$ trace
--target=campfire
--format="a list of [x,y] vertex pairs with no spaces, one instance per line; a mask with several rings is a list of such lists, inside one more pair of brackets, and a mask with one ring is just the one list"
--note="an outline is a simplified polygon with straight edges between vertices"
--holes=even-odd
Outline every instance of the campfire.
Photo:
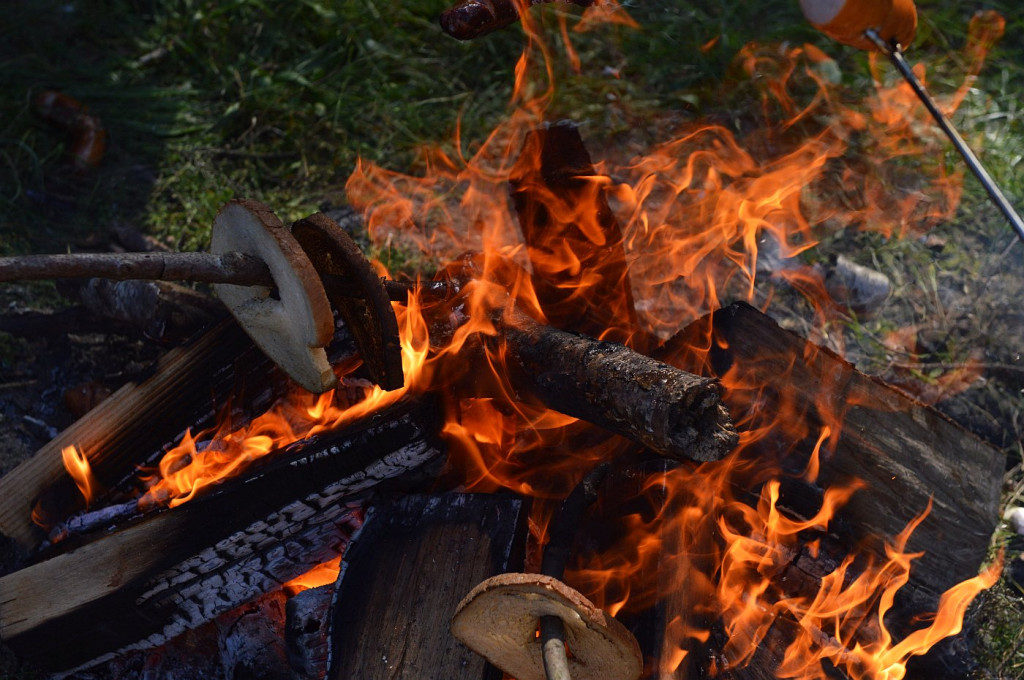
[[[518,679],[558,677],[543,665],[560,663],[571,678],[899,678],[962,628],[966,606],[1000,576],[999,560],[980,572],[998,514],[1002,455],[920,401],[854,369],[827,331],[838,317],[874,304],[832,273],[800,263],[826,232],[857,224],[897,235],[948,215],[957,201],[959,175],[940,165],[912,199],[883,190],[886,152],[910,153],[922,126],[905,86],[879,87],[869,114],[844,106],[827,76],[828,57],[814,47],[745,47],[737,63],[763,77],[763,133],[746,149],[725,126],[681,123],[668,140],[628,161],[596,157],[586,146],[586,126],[548,118],[555,87],[549,42],[518,4],[469,2],[445,15],[449,32],[475,37],[479,8],[502,8],[490,29],[521,19],[527,37],[508,118],[464,155],[427,149],[418,176],[361,162],[345,188],[371,239],[413,246],[442,264],[416,281],[395,281],[379,262],[367,262],[335,218],[319,213],[285,226],[268,206],[240,198],[225,205],[214,226],[213,259],[189,261],[190,273],[207,266],[233,316],[165,355],[149,378],[118,391],[0,480],[0,530],[20,544],[25,563],[0,579],[0,637],[19,655],[53,673],[101,668],[110,678],[176,671],[237,677],[498,677],[495,667]],[[878,166],[841,174],[844,192],[871,200],[828,201],[839,157],[861,135],[877,146]],[[799,296],[812,319],[807,340],[769,318],[772,294]],[[587,7],[583,22],[630,20],[613,2]],[[150,264],[118,255],[132,278]],[[793,90],[815,87],[810,103],[798,103]]]

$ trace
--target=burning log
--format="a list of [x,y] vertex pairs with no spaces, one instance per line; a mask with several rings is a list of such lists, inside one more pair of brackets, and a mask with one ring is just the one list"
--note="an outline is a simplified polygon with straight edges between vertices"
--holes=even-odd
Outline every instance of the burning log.
[[337,585],[331,621],[331,652],[327,680],[427,677],[482,680],[486,677],[484,660],[460,645],[452,644],[447,625],[463,594],[486,577],[522,566],[527,514],[525,502],[509,496],[483,495],[445,495],[441,496],[413,496],[370,508],[364,525],[347,550]]
[[[855,536],[896,537],[931,502],[931,512],[913,532],[906,550],[925,553],[915,564],[907,590],[916,600],[908,608],[914,611],[932,611],[939,595],[954,585],[976,575],[996,525],[1004,462],[1000,452],[927,406],[862,373],[836,355],[780,328],[774,321],[745,304],[733,304],[691,325],[662,348],[657,355],[674,365],[693,368],[705,362],[695,348],[710,348],[710,368],[728,385],[723,399],[736,419],[754,430],[769,417],[803,427],[800,431],[783,432],[752,447],[749,454],[767,462],[776,460],[784,474],[800,476],[808,464],[808,454],[823,431],[827,434],[821,449],[818,483],[824,487],[848,485],[853,480],[863,481],[864,489],[854,495],[839,514]],[[876,557],[885,557],[876,546]]]
[[488,340],[507,349],[511,380],[516,389],[536,398],[550,408],[598,425],[670,457],[706,461],[719,459],[735,446],[737,434],[722,403],[720,386],[715,380],[685,372],[614,343],[598,341],[586,336],[536,324],[523,313],[512,311],[500,324],[501,333]]
[[634,341],[639,329],[625,256],[622,231],[604,196],[604,184],[598,176],[577,127],[568,120],[533,130],[527,137],[518,161],[510,176],[512,196],[532,267],[531,281],[542,309],[553,326],[635,346]]
[[30,458],[0,479],[0,531],[26,549],[35,548],[45,535],[32,521],[31,512],[41,496],[54,489],[53,498],[73,498],[73,484],[62,463],[61,450],[74,444],[87,455],[94,474],[104,486],[112,487],[140,463],[139,456],[152,452],[179,436],[185,423],[198,427],[210,426],[216,417],[215,404],[227,402],[229,395],[245,395],[235,403],[254,412],[263,412],[271,402],[274,371],[270,362],[255,348],[237,325],[227,321],[192,343],[170,351],[161,360],[152,375],[141,383],[126,385],[39,450]]
[[437,409],[429,402],[406,401],[337,433],[303,442],[281,452],[273,461],[237,482],[171,510],[153,513],[100,537],[69,539],[37,563],[0,579],[0,636],[18,655],[47,669],[62,670],[107,659],[121,651],[153,647],[299,575],[339,554],[352,521],[344,500],[402,478],[412,484],[406,473],[423,476],[425,468],[442,458],[434,439]]

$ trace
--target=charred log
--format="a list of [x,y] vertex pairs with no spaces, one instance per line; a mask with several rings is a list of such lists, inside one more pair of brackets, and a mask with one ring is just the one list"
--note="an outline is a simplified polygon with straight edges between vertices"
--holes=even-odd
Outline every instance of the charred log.
[[450,638],[449,622],[461,598],[479,582],[498,573],[522,568],[527,512],[523,501],[508,496],[484,495],[410,496],[369,510],[365,524],[346,551],[336,589],[331,622],[331,652],[327,677],[331,680],[422,678],[428,677],[476,680],[501,677],[483,659]]
[[334,592],[333,583],[300,592],[289,599],[286,606],[285,641],[289,663],[297,677],[306,680],[319,680],[325,676],[329,650],[328,630],[329,614]]
[[154,513],[100,537],[62,542],[38,563],[0,578],[0,638],[27,660],[54,671],[100,662],[120,651],[154,647],[339,555],[353,520],[345,500],[400,479],[415,485],[437,472],[428,466],[441,458],[435,439],[437,409],[428,403],[402,402],[376,417],[368,417],[340,433],[305,441],[280,452],[270,463],[218,491],[171,510]]

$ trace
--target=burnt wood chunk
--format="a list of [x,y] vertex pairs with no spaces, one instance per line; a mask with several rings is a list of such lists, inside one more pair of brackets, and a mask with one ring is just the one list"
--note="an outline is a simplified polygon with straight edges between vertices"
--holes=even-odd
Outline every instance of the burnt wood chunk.
[[598,177],[577,127],[569,121],[560,121],[528,133],[518,160],[510,175],[511,191],[532,269],[531,280],[541,307],[552,326],[637,346],[639,328],[623,245],[622,231],[604,196],[604,181]]
[[502,676],[478,656],[457,642],[449,632],[450,621],[460,600],[482,580],[502,572],[521,569],[525,537],[527,511],[524,502],[511,496],[450,494],[434,496],[413,496],[370,508],[364,525],[346,551],[337,585],[331,623],[331,650],[327,679],[350,680],[445,678],[455,680],[497,679]]
[[663,455],[700,461],[718,460],[734,447],[737,435],[721,399],[721,388],[716,380],[686,372],[615,343],[598,341],[586,336],[537,324],[524,314],[513,311],[503,319],[500,334],[489,341],[506,346],[511,380],[518,390],[539,400],[550,408],[595,424],[640,443]]
[[340,554],[353,526],[352,512],[346,505],[347,500],[375,489],[421,484],[433,477],[442,458],[436,436],[439,409],[432,402],[407,400],[355,423],[343,431],[299,442],[281,451],[244,476],[174,509],[157,512],[97,537],[79,537],[59,544],[38,563],[0,578],[0,638],[21,657],[48,670],[63,670],[103,662],[121,651],[150,648],[275,588]]
[[[516,0],[461,0],[440,15],[439,22],[445,33],[459,40],[469,40],[481,37],[517,22],[520,18]],[[592,5],[594,0],[569,0],[574,4],[585,7]],[[555,0],[526,0],[521,4],[525,7]]]
[[1005,462],[1004,455],[935,410],[859,371],[835,354],[779,327],[773,320],[746,304],[733,304],[691,325],[659,351],[661,359],[694,371],[705,361],[693,348],[709,348],[712,372],[741,387],[726,390],[723,398],[741,429],[758,427],[783,414],[788,424],[803,423],[803,440],[794,440],[794,433],[767,438],[750,450],[750,455],[763,460],[760,470],[778,462],[784,475],[802,471],[823,426],[840,427],[838,440],[826,440],[822,451],[818,484],[824,488],[861,480],[865,485],[838,514],[857,537],[895,537],[932,502],[931,512],[912,534],[906,550],[925,554],[914,562],[909,586],[902,591],[912,593],[914,602],[904,603],[912,611],[932,611],[939,595],[954,585],[976,575],[999,518],[998,507]]
[[328,631],[329,614],[334,592],[334,584],[329,584],[305,590],[288,599],[286,606],[285,639],[288,660],[296,678],[304,680],[321,680],[325,675],[329,648]]

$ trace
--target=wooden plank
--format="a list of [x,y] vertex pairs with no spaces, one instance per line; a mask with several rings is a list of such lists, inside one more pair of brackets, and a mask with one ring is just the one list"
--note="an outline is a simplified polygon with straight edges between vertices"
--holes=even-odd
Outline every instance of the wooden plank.
[[438,410],[431,402],[405,401],[338,433],[311,439],[278,453],[272,461],[227,485],[173,509],[148,515],[133,523],[78,545],[72,539],[55,547],[62,552],[0,579],[0,636],[19,656],[50,671],[100,663],[120,651],[154,647],[337,556],[346,538],[344,528],[349,522],[343,500],[441,460],[436,438]]
[[838,437],[824,443],[818,484],[824,487],[847,484],[860,479],[866,487],[855,494],[838,515],[856,537],[894,537],[932,501],[932,511],[909,539],[908,552],[925,552],[914,564],[909,585],[902,593],[910,593],[914,601],[904,603],[909,611],[931,611],[941,593],[978,572],[997,522],[1000,491],[1005,462],[1003,454],[931,408],[862,373],[837,355],[779,327],[773,320],[746,304],[733,304],[691,325],[658,352],[661,359],[696,373],[708,369],[728,386],[723,397],[741,431],[782,417],[793,428],[789,434],[780,432],[750,448],[746,455],[758,462],[753,468],[762,472],[776,465],[782,474],[799,474],[823,426],[841,424]]
[[392,680],[434,678],[457,680],[499,679],[502,675],[450,636],[449,623],[459,601],[481,581],[498,573],[521,569],[527,517],[525,503],[511,496],[453,494],[437,496],[410,496],[371,509],[362,528],[347,550],[337,585],[331,623],[332,639],[327,679]]

